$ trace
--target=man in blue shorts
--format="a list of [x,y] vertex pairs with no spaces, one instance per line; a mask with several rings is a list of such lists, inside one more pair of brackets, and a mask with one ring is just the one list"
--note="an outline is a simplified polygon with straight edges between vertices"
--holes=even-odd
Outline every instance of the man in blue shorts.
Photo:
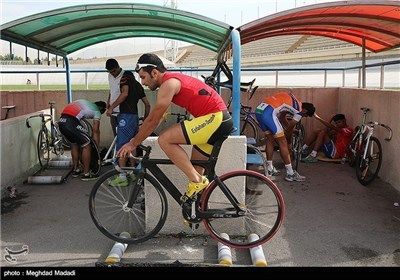
[[[114,108],[119,107],[119,113],[117,116],[117,136],[116,149],[117,151],[132,138],[137,134],[139,122],[138,111],[138,101],[141,100],[145,106],[144,118],[146,118],[150,111],[150,104],[146,97],[142,86],[135,78],[131,71],[124,71],[120,83],[120,89],[121,93],[115,101],[110,104],[106,114],[111,117]],[[123,187],[128,186],[128,181],[124,172],[120,172],[122,173],[109,183],[114,187]],[[128,159],[124,157],[119,157],[119,167],[126,167]]]

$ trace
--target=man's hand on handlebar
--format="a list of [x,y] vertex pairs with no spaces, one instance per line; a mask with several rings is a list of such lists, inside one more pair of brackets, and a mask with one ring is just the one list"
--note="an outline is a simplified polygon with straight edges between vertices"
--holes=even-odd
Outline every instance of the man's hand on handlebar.
[[134,145],[129,141],[128,143],[124,144],[118,152],[117,155],[117,157],[130,157],[132,153],[138,147]]

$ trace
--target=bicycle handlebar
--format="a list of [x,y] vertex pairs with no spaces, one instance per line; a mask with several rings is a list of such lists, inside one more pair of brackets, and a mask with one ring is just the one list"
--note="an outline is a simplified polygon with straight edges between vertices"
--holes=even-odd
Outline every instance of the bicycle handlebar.
[[389,141],[392,139],[392,129],[387,125],[376,122],[372,122],[372,121],[367,124],[368,125],[374,127],[376,125],[378,125],[384,127],[389,133],[389,137],[384,138],[384,140]]
[[37,117],[39,117],[43,118],[43,119],[42,123],[44,121],[44,117],[50,117],[52,120],[52,115],[48,114],[41,113],[41,114],[31,116],[26,119],[26,125],[29,129],[31,127],[29,123],[29,119]]

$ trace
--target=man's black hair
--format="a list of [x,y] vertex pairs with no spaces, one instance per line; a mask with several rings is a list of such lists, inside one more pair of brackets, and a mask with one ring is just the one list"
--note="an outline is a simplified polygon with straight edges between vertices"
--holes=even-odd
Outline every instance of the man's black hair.
[[[156,66],[156,69],[163,73],[167,70],[162,61],[157,55],[150,53],[145,53],[138,58],[137,64],[151,64]],[[153,68],[154,70],[154,67],[150,66],[146,66],[148,67],[143,67],[142,69],[149,73],[150,73]]]
[[331,121],[333,121],[346,120],[345,115],[343,114],[336,114],[336,115],[332,117]]
[[99,109],[102,115],[106,110],[106,102],[102,101],[99,101],[95,102],[95,103]]
[[111,58],[112,59],[108,59],[106,62],[106,66],[105,66],[108,71],[113,70],[111,69],[119,68],[119,64],[118,63],[115,59]]
[[314,115],[315,109],[314,105],[311,103],[303,102],[302,105],[302,109],[306,109],[307,111],[307,116],[312,117]]

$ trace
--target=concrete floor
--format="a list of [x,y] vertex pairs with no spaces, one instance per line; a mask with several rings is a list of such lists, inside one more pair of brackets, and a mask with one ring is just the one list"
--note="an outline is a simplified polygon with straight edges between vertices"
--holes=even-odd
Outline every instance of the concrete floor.
[[[378,179],[368,187],[360,185],[355,176],[355,171],[347,165],[321,162],[314,164],[300,164],[299,172],[308,177],[305,183],[290,183],[283,180],[284,169],[275,181],[283,193],[287,210],[285,220],[277,235],[262,247],[269,267],[326,267],[349,266],[360,267],[369,266],[400,267],[400,193],[390,185]],[[1,266],[39,266],[52,267],[57,266],[92,267],[104,261],[114,243],[99,232],[91,220],[88,209],[88,198],[93,182],[83,182],[76,178],[70,177],[66,183],[59,185],[25,185],[17,186],[17,197],[2,201],[1,225]],[[206,236],[195,236],[180,234],[156,237],[142,244],[128,246],[122,260],[122,264],[135,266],[168,265],[183,263],[194,265],[214,265],[218,263],[217,243]],[[249,250],[232,250],[233,262],[234,266],[252,266]],[[15,251],[23,249],[25,244],[30,248],[27,254],[15,255],[15,262],[11,263],[5,260],[6,248]],[[58,171],[48,171],[53,175]]]

